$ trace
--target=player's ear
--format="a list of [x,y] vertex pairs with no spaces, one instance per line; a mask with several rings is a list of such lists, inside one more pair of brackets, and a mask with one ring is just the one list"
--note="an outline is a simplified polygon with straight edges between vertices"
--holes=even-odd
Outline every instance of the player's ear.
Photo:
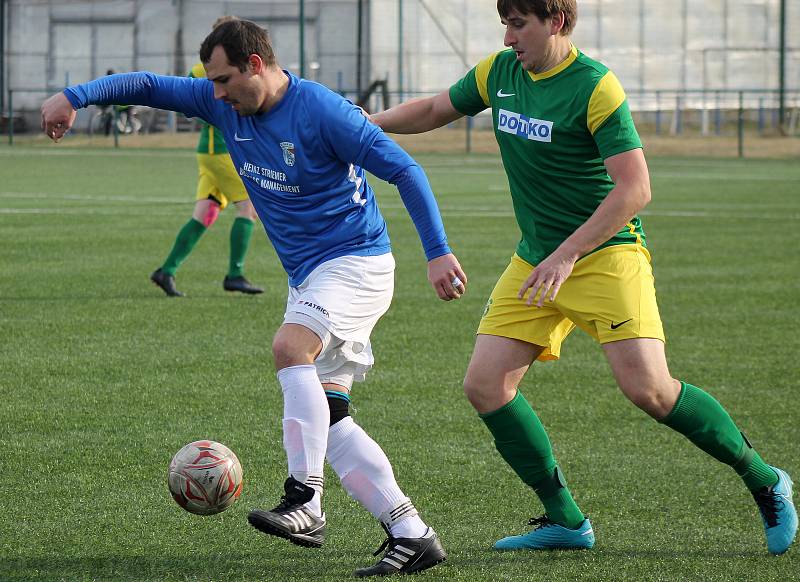
[[563,11],[559,11],[554,13],[551,17],[551,34],[554,36],[558,34],[562,29],[565,23],[566,18]]
[[248,64],[253,74],[258,74],[262,71],[264,67],[264,63],[260,56],[256,54],[251,54],[248,58]]

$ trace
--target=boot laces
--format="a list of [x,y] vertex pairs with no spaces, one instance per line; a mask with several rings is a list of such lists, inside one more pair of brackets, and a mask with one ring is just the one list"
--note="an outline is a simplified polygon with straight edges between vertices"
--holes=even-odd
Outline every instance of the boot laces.
[[530,518],[527,525],[535,526],[536,530],[551,526],[557,525],[555,522],[551,521],[549,517],[545,514],[541,516],[536,518]]
[[778,513],[784,506],[784,502],[782,496],[774,491],[774,487],[766,487],[752,494],[763,518],[769,527],[774,527],[778,525]]
[[388,547],[387,555],[393,552],[396,542],[389,529],[385,524],[381,523],[381,525],[387,534],[387,538],[383,541],[379,548],[374,552],[373,551],[373,556],[377,556]]
[[293,499],[286,495],[282,495],[280,499],[280,503],[271,511],[277,513],[285,512],[289,510],[297,507],[303,505],[302,503],[298,503],[297,499]]

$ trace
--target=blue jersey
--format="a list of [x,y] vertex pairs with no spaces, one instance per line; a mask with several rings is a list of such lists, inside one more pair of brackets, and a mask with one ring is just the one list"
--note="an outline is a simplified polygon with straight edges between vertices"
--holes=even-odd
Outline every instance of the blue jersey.
[[226,103],[213,97],[213,83],[208,80],[161,76],[148,73],[133,73],[109,76],[65,90],[65,94],[75,108],[108,103],[139,104],[177,111],[201,119],[222,130],[232,158],[256,210],[293,286],[301,284],[313,269],[324,261],[346,255],[378,255],[390,252],[390,242],[386,225],[365,174],[365,169],[377,176],[396,185],[417,229],[428,260],[450,252],[437,206],[426,177],[414,160],[365,117],[356,106],[320,84],[305,80],[286,72],[289,82],[285,96],[267,112],[243,117]]

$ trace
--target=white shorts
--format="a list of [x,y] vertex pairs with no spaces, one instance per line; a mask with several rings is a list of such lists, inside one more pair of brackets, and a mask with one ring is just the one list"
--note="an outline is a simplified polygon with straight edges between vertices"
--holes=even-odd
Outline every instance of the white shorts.
[[332,383],[350,388],[353,381],[363,381],[367,372],[374,363],[370,342],[370,335],[379,318],[388,310],[393,295],[395,262],[391,252],[377,256],[344,256],[330,260],[316,267],[299,287],[289,287],[284,324],[288,323],[302,325],[317,334],[322,342],[322,349],[315,362],[317,373],[322,383]]

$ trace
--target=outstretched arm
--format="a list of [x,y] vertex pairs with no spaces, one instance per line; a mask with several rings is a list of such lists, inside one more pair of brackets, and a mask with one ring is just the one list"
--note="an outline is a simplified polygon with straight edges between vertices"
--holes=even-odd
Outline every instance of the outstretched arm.
[[463,116],[463,114],[457,111],[452,104],[448,90],[433,97],[414,99],[384,111],[370,116],[370,120],[388,133],[408,134],[423,133],[443,126]]
[[73,124],[75,117],[75,110],[94,104],[102,105],[111,103],[137,105],[143,105],[180,112],[190,117],[199,117],[213,124],[214,109],[213,105],[213,90],[210,83],[206,80],[164,76],[142,72],[106,76],[87,83],[70,87],[46,100],[42,106],[42,128],[54,141],[58,141]]

